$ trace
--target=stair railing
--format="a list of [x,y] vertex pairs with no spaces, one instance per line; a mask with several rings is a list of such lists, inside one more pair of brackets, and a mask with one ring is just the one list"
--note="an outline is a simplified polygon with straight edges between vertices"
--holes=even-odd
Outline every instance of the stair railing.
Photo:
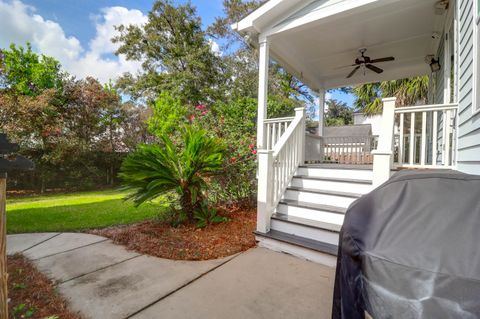
[[258,169],[257,219],[257,231],[267,233],[270,229],[270,220],[274,210],[281,198],[299,165],[304,162],[305,126],[305,107],[295,109],[296,115],[280,138],[275,144],[272,149],[258,150],[258,157],[259,164]]
[[284,117],[282,118],[278,118],[268,119],[264,120],[265,129],[267,142],[266,149],[272,149],[286,131],[288,127],[295,117]]

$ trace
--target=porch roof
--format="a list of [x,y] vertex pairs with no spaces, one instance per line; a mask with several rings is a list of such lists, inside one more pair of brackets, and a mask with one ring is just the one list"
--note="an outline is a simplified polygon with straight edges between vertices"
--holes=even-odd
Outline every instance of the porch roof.
[[[285,0],[271,0],[232,27],[238,31],[248,35],[254,44],[263,39],[269,39],[271,57],[314,90],[348,86],[364,83],[397,79],[430,73],[429,65],[425,61],[426,56],[437,52],[440,37],[443,32],[446,13],[439,14],[435,7],[439,0],[303,0],[296,1]],[[359,48],[367,48],[366,55],[373,59],[391,56],[395,56],[395,61],[375,64],[385,70],[381,75],[368,70],[360,70],[350,79],[345,78],[355,67],[351,66],[359,55]]]

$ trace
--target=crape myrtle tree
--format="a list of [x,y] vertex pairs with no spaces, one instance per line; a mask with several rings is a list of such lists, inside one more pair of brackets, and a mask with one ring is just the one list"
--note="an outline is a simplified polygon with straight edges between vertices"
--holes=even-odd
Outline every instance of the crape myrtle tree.
[[75,188],[90,188],[100,185],[111,184],[125,154],[147,138],[145,121],[148,113],[144,108],[138,108],[128,103],[122,103],[119,95],[111,85],[103,85],[93,78],[75,79],[62,70],[60,63],[53,58],[33,52],[28,43],[26,47],[11,45],[10,48],[1,50],[0,59],[0,129],[6,133],[20,145],[22,154],[32,158],[37,165],[35,172],[26,174],[12,175],[9,180],[11,188],[34,188],[43,192],[48,187]]

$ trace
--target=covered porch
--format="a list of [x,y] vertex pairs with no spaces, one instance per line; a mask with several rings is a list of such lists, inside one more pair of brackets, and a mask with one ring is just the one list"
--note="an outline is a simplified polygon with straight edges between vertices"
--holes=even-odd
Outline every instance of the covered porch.
[[[371,185],[376,187],[389,179],[392,169],[411,168],[454,168],[456,155],[457,97],[457,64],[455,53],[457,49],[455,7],[453,1],[424,0],[365,0],[357,1],[339,0],[293,1],[271,0],[232,27],[247,37],[259,50],[259,81],[257,143],[258,149],[258,212],[257,227],[259,234],[270,232],[272,215],[278,214],[278,208],[299,172],[306,164],[347,166],[358,165],[359,169],[372,168]],[[368,83],[408,78],[422,75],[430,75],[428,105],[399,106],[394,97],[384,99],[380,135],[371,135],[325,134],[324,119],[325,92],[331,89]],[[305,134],[306,115],[303,108],[296,109],[294,118],[267,119],[268,75],[270,59],[274,59],[309,87],[318,97],[318,128],[316,134]]]

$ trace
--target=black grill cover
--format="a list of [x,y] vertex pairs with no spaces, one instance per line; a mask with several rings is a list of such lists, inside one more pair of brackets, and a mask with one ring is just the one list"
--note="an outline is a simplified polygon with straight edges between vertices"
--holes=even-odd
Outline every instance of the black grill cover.
[[394,175],[389,181],[352,204],[348,209],[341,232],[336,274],[332,319],[351,319],[364,318],[366,310],[373,318],[480,318],[480,177],[452,171],[402,171]]

